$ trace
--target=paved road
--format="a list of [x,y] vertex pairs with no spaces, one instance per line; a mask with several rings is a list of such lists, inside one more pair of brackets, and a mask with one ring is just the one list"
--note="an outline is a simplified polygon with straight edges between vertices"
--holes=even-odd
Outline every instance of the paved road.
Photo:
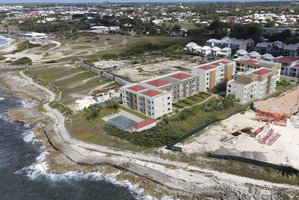
[[[224,180],[231,181],[244,184],[247,183],[252,184],[257,186],[268,187],[276,187],[288,189],[292,189],[299,190],[299,187],[289,185],[285,184],[280,184],[259,180],[234,175],[213,170],[204,169],[194,166],[189,165],[185,163],[167,160],[156,157],[135,152],[128,151],[124,150],[118,150],[99,145],[91,144],[77,140],[71,137],[69,133],[64,124],[65,118],[59,111],[50,107],[49,107],[48,103],[44,104],[44,108],[48,111],[48,115],[52,116],[57,122],[57,127],[54,128],[59,132],[59,137],[61,137],[65,143],[62,148],[64,150],[73,153],[70,155],[66,155],[74,160],[78,160],[82,163],[86,163],[87,160],[90,163],[96,164],[96,162],[109,163],[107,160],[110,160],[111,164],[115,165],[118,161],[119,164],[125,164],[123,167],[134,172],[134,169],[130,169],[131,163],[136,168],[142,169],[136,164],[138,160],[152,163],[156,163],[164,165],[173,165],[179,168],[187,173],[193,173],[195,176],[199,173],[207,173]],[[145,168],[140,174],[144,173],[144,171],[149,170],[149,174],[145,173],[144,175],[167,186],[174,189],[177,188],[187,191],[192,192],[187,188],[189,187],[193,188],[193,185],[183,185],[182,186],[183,182],[178,181],[179,184],[174,185],[173,182],[164,183],[156,179],[160,178],[155,173],[155,178],[150,176],[150,171],[153,170],[149,168]],[[33,82],[31,78],[25,76],[23,72],[20,72],[21,76],[28,80],[32,84],[48,93],[51,101],[55,100],[55,94],[49,90]],[[105,153],[120,156],[116,158],[112,156],[112,158],[105,157],[100,153]],[[93,153],[85,149],[92,149],[98,151]],[[95,157],[94,155],[98,153],[102,156]],[[177,178],[174,174],[172,178]],[[126,167],[126,163],[129,165]],[[193,172],[187,171],[189,170]]]

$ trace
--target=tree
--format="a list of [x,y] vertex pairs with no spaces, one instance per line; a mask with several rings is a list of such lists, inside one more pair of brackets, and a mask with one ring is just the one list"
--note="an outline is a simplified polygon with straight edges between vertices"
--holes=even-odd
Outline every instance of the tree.
[[84,114],[86,118],[88,121],[92,119],[98,118],[100,114],[101,109],[102,111],[102,106],[98,105],[100,104],[94,103],[96,104],[92,104],[87,107],[84,108]]
[[279,83],[279,85],[286,86],[290,85],[291,84],[290,81],[289,81],[285,79],[281,79]]
[[177,32],[179,32],[181,28],[181,26],[177,24],[172,28],[172,31]]

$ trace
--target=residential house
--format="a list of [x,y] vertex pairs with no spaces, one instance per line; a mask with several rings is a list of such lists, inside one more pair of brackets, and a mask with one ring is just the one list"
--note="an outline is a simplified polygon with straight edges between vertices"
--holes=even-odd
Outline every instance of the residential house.
[[205,56],[212,54],[211,53],[211,47],[207,46],[203,46],[201,49],[201,54]]

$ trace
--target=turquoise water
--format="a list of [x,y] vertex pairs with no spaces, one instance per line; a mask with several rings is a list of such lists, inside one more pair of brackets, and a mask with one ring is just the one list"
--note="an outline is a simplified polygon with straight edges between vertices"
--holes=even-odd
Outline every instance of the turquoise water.
[[137,123],[137,122],[126,117],[122,115],[118,116],[108,120],[107,122],[123,130],[127,130],[131,129],[132,126]]

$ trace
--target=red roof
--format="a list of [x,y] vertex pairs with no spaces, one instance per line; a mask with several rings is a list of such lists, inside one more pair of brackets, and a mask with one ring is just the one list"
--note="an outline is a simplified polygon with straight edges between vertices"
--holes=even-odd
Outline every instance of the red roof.
[[220,64],[227,64],[231,62],[225,61],[219,61],[214,63],[213,63],[210,65],[220,66]]
[[253,72],[253,74],[260,75],[264,75],[273,71],[266,69],[261,69],[255,72]]
[[176,74],[169,77],[171,77],[176,79],[183,80],[189,78],[193,77],[192,76],[187,74],[182,73],[178,73]]
[[158,80],[154,80],[146,83],[157,87],[162,87],[162,86],[170,84],[171,83],[164,80],[160,79],[156,79]]
[[207,70],[215,68],[207,65],[205,65],[200,67],[198,68],[200,69]]
[[288,56],[289,57],[284,57],[277,59],[275,59],[276,62],[287,63],[291,63],[295,61],[299,60],[299,58]]
[[133,125],[132,127],[136,129],[139,129],[149,125],[157,121],[153,120],[154,119],[147,119],[145,120],[140,122]]
[[137,85],[127,88],[136,92],[141,91],[146,89],[148,89],[140,85]]
[[146,95],[150,97],[156,96],[162,93],[155,90],[149,90],[142,93],[142,94]]
[[260,62],[256,60],[255,60],[247,60],[244,62],[251,64],[255,64]]

